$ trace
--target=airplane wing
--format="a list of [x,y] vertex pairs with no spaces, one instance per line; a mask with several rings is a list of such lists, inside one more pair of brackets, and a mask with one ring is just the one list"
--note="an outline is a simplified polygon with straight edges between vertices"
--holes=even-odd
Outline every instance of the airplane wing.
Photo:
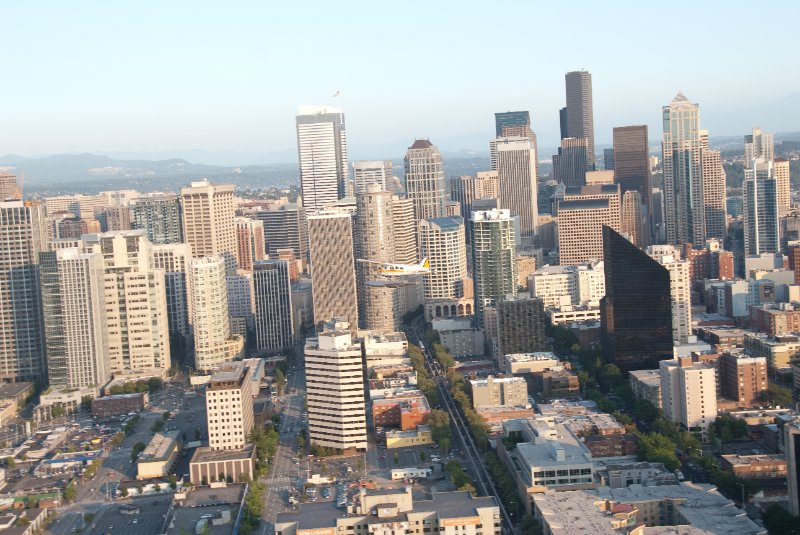
[[378,265],[383,265],[386,263],[384,262],[374,261],[366,259],[356,259],[357,262],[373,264]]

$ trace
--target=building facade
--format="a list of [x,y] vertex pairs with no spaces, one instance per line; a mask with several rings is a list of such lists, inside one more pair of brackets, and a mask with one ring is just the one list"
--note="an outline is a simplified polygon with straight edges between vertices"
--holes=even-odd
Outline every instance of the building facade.
[[236,242],[234,188],[233,184],[213,184],[206,180],[193,182],[189,187],[181,188],[181,200],[183,212],[183,234],[185,242],[190,245],[193,257],[197,258],[221,255],[225,259],[226,269],[230,274],[236,271],[236,256],[237,251]]
[[517,291],[516,254],[516,241],[514,225],[509,210],[488,210],[471,212],[471,240],[474,276],[475,313],[478,325],[483,325],[483,307],[494,306],[497,300],[509,295],[515,295]]
[[152,244],[162,244],[181,243],[183,239],[182,209],[180,199],[175,195],[161,195],[155,196],[142,197],[131,202],[130,208],[133,228],[146,230],[148,239]]
[[255,324],[256,346],[259,351],[276,352],[293,347],[294,332],[291,284],[289,277],[288,261],[280,260],[262,260],[254,263],[253,276],[253,281],[255,301]]
[[407,150],[405,158],[405,184],[407,195],[413,202],[416,222],[417,221],[445,216],[445,206],[446,186],[442,158],[438,148],[428,140],[416,140]]
[[296,117],[297,140],[302,198],[303,206],[308,213],[314,213],[346,196],[346,192],[349,175],[347,144],[344,115],[341,110],[316,106],[301,106],[299,113]]

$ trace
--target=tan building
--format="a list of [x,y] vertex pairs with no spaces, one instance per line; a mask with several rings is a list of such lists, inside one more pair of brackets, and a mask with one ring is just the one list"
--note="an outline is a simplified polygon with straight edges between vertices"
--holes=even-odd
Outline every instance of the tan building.
[[641,248],[646,247],[650,243],[648,227],[646,223],[646,218],[642,209],[643,204],[639,192],[635,190],[625,191],[622,198],[620,232],[627,235],[630,241]]
[[254,262],[266,259],[264,233],[264,225],[263,221],[252,219],[245,217],[235,217],[237,253],[237,260],[239,269],[252,271]]
[[490,376],[485,379],[473,380],[470,381],[473,397],[473,407],[477,409],[483,407],[512,406],[524,406],[528,404],[528,394],[526,381],[520,377],[497,378]]
[[692,332],[691,315],[691,292],[690,269],[691,265],[689,261],[681,259],[679,250],[670,245],[655,245],[647,247],[647,254],[670,272],[670,290],[672,317],[673,342],[687,343]]
[[498,177],[499,194],[498,198],[501,209],[507,209],[519,218],[519,232],[521,237],[531,237],[535,235],[538,216],[537,199],[537,173],[538,161],[534,141],[525,137],[500,137],[490,142],[492,154],[496,154],[496,169]]
[[446,535],[498,535],[502,532],[499,508],[494,497],[474,497],[467,491],[433,493],[431,500],[414,500],[410,486],[403,489],[361,489],[358,504],[350,514],[345,514],[331,502],[309,503],[301,505],[298,511],[279,513],[275,522],[275,535],[336,535],[340,533],[368,533],[372,535],[390,535],[402,533],[421,533],[425,530]]
[[575,265],[585,262],[603,259],[602,227],[607,225],[619,233],[620,227],[620,194],[618,185],[602,185],[598,186],[567,187],[563,201],[559,202],[558,209],[557,224],[559,259],[560,265]]
[[716,370],[713,366],[703,363],[696,363],[692,361],[692,357],[679,357],[675,359],[659,361],[662,386],[662,408],[665,418],[681,424],[686,430],[699,435],[704,441],[708,439],[708,430],[711,423],[717,418]]
[[727,455],[721,455],[721,467],[725,470],[743,479],[759,481],[764,482],[764,480],[785,480],[787,476],[787,464],[784,454],[767,454],[749,455],[729,454]]
[[763,396],[768,387],[767,362],[766,357],[753,357],[740,352],[725,352],[720,357],[718,366],[719,372],[719,380],[722,394],[725,398],[736,401],[742,407],[753,407],[763,402]]
[[418,425],[416,429],[403,431],[403,430],[386,431],[386,448],[391,449],[404,448],[432,444],[433,442],[430,429],[425,425]]
[[647,401],[657,408],[661,408],[662,404],[661,387],[661,374],[659,370],[633,370],[629,372],[629,384],[636,398]]
[[[411,264],[420,261],[417,237],[417,226],[414,216],[414,205],[412,200],[407,198],[394,197],[392,201],[392,209],[395,261],[401,263]],[[421,279],[416,281],[409,281],[408,285],[401,287],[400,295],[401,309],[405,312],[415,311],[423,302],[423,283]]]
[[468,281],[464,221],[460,216],[435,218],[420,221],[418,227],[421,256],[428,258],[430,265],[430,272],[423,277],[425,293],[425,314],[427,319],[456,315],[471,315],[473,306],[472,286]]
[[189,244],[195,258],[221,255],[225,260],[226,271],[233,273],[236,269],[236,259],[237,249],[236,242],[234,188],[233,184],[213,184],[206,180],[201,180],[181,189],[181,198],[183,213],[183,233],[185,242]]
[[23,196],[15,175],[2,172],[0,172],[0,202],[8,200],[20,200]]
[[[724,239],[726,234],[727,217],[726,196],[726,174],[722,165],[720,151],[708,148],[706,141],[702,153],[702,169],[703,201],[705,210],[706,230],[706,239],[711,238]],[[707,139],[708,135],[706,131],[701,130],[701,139]]]
[[446,191],[445,178],[441,154],[437,146],[433,145],[429,140],[417,139],[408,149],[405,156],[405,174],[407,197],[413,200],[414,205],[415,221],[440,217],[444,216],[444,207]]
[[504,355],[503,359],[505,372],[512,374],[522,374],[538,372],[561,365],[557,357],[552,352],[534,352],[532,353],[510,354]]
[[[783,334],[775,336],[766,335],[761,333],[746,333],[744,336],[744,346],[750,356],[759,357],[763,356],[767,359],[767,363],[770,369],[788,369],[792,361],[797,359],[800,354],[800,337],[795,334]],[[776,314],[774,318],[780,321],[781,317]]]
[[164,270],[167,293],[167,307],[169,332],[174,333],[179,333],[188,344],[192,335],[190,324],[191,312],[191,294],[189,286],[189,271],[188,267],[192,257],[190,245],[184,243],[154,244],[151,249],[151,266],[156,269]]
[[498,198],[499,194],[498,175],[497,171],[485,171],[483,172],[478,172],[475,177],[469,175],[451,178],[450,183],[451,199],[459,203],[461,208],[461,216],[465,221],[469,220],[473,202],[477,199],[490,198]]
[[163,433],[156,433],[153,437],[150,442],[140,455],[137,461],[137,480],[165,477],[169,474],[172,467],[178,456],[180,445],[180,429]]
[[208,426],[209,447],[213,450],[221,450],[240,449],[245,447],[253,427],[253,400],[258,395],[262,362],[261,359],[247,359],[243,361],[229,363],[221,367],[211,378],[206,387],[206,403]]
[[253,479],[256,456],[255,446],[250,445],[242,449],[236,450],[212,450],[206,447],[197,447],[190,463],[190,479],[193,485],[205,485],[230,478],[235,481],[240,482]]
[[776,190],[779,215],[784,215],[789,212],[791,205],[790,170],[790,163],[787,159],[774,159],[774,164],[773,169],[776,182]]

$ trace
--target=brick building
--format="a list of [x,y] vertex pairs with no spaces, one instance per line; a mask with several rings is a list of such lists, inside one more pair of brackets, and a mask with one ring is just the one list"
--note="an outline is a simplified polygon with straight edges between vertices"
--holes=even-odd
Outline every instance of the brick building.
[[93,415],[100,418],[104,418],[122,415],[132,412],[140,412],[149,405],[149,398],[148,393],[139,393],[112,395],[93,399],[91,403],[91,411]]
[[373,426],[377,426],[398,428],[403,431],[416,429],[418,425],[424,423],[431,409],[425,397],[418,390],[412,393],[400,394],[388,398],[372,400]]

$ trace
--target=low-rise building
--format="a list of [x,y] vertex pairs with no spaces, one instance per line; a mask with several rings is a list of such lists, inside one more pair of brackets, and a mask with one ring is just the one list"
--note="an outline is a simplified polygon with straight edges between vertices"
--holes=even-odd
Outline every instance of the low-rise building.
[[483,330],[473,327],[470,317],[458,317],[454,318],[433,318],[431,327],[439,333],[441,343],[448,348],[451,354],[457,357],[464,357],[483,356],[486,337]]
[[748,354],[755,357],[766,357],[768,366],[771,370],[788,368],[791,362],[800,356],[800,336],[793,334],[787,334],[774,336],[761,333],[748,333],[744,339],[744,346]]
[[396,394],[372,401],[373,426],[394,427],[404,431],[416,429],[418,425],[424,422],[430,413],[430,407],[426,398],[419,390],[400,391]]
[[764,454],[748,455],[730,454],[728,455],[721,455],[721,467],[725,470],[743,479],[750,480],[761,483],[766,483],[771,481],[784,483],[786,481],[787,473],[787,465],[785,456],[782,454]]
[[750,307],[750,317],[752,329],[753,328],[770,335],[778,335],[796,332],[800,332],[800,303],[776,303]]
[[176,430],[163,433],[156,433],[153,437],[150,442],[140,455],[137,461],[137,480],[163,477],[167,476],[174,463],[177,458],[180,447],[180,431]]
[[401,332],[390,333],[374,332],[370,331],[368,332],[362,332],[362,348],[365,357],[367,370],[370,371],[376,367],[383,366],[406,365],[410,365],[410,360],[408,356],[408,341],[405,334]]
[[570,324],[576,322],[599,321],[601,317],[599,306],[583,305],[563,305],[561,306],[551,306],[546,309],[545,314],[551,324],[556,325],[561,325]]
[[530,374],[530,389],[531,393],[538,395],[545,399],[554,399],[573,398],[579,396],[580,392],[580,383],[576,374],[570,369],[563,366],[556,366],[551,368]]
[[504,406],[524,406],[528,404],[528,396],[527,383],[523,378],[517,377],[510,377],[498,378],[490,376],[485,379],[473,380],[469,381],[472,390],[473,404],[473,408]]
[[139,412],[145,409],[149,404],[149,393],[140,393],[111,395],[93,399],[91,403],[91,411],[93,415],[99,418],[105,418],[123,415],[132,412]]
[[558,358],[551,352],[535,352],[529,353],[508,354],[503,357],[503,362],[506,373],[517,375],[518,374],[531,373],[551,368],[561,364]]
[[230,476],[236,483],[254,478],[254,471],[256,455],[255,447],[251,445],[237,450],[213,450],[207,447],[197,447],[190,462],[190,479],[193,485],[207,485],[212,482],[223,480]]
[[403,431],[402,430],[386,431],[386,445],[387,449],[403,448],[431,444],[433,443],[431,432],[428,426],[424,425],[418,425],[416,429]]
[[635,370],[629,372],[629,384],[636,398],[647,401],[659,409],[662,405],[661,392],[661,375],[659,370]]
[[762,403],[768,388],[767,367],[767,357],[756,357],[750,356],[740,351],[726,351],[720,356],[718,368],[718,378],[722,395],[728,399],[736,401],[740,407],[752,407]]
[[602,485],[612,488],[621,488],[636,484],[649,486],[669,484],[673,485],[678,483],[676,476],[661,463],[639,462],[610,462],[606,463],[596,462],[595,467],[596,473]]
[[33,382],[18,382],[16,383],[5,383],[0,385],[0,402],[5,402],[14,403],[21,407],[30,396],[32,396],[35,390]]

